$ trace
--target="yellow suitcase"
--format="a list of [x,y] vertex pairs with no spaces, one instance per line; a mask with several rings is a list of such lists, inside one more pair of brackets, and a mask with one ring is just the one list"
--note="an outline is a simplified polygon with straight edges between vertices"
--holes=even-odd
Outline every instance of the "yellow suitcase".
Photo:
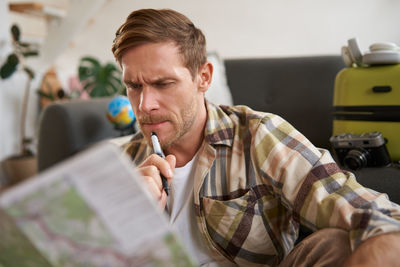
[[336,77],[334,89],[334,110],[333,135],[337,135],[345,133],[350,133],[359,134],[371,132],[380,132],[387,142],[386,146],[388,150],[392,161],[400,161],[400,64],[395,65],[385,65],[369,67],[356,67],[346,68],[340,71]]

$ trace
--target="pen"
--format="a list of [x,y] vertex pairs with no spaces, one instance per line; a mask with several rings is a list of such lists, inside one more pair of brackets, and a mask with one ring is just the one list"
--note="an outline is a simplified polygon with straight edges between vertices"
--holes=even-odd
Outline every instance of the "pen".
[[[157,136],[156,133],[152,132],[151,134],[151,138],[154,152],[158,155],[163,158],[165,158],[165,156],[162,150]],[[161,178],[162,182],[162,186],[167,195],[169,194],[169,188],[167,179],[160,173]]]

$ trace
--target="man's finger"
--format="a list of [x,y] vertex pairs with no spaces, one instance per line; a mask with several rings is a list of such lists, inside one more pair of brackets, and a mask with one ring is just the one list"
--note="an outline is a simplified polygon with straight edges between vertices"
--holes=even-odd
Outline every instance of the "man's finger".
[[165,208],[167,199],[167,195],[165,191],[163,190],[161,193],[161,197],[159,201],[159,206],[162,208],[160,209],[164,209]]
[[174,155],[170,154],[171,155],[167,155],[165,159],[169,164],[172,171],[173,169],[174,171],[176,164],[176,157]]
[[143,176],[143,178],[145,182],[146,183],[148,188],[153,196],[158,200],[160,200],[162,196],[162,191],[161,185],[159,186],[155,180],[154,177],[150,176]]
[[140,166],[148,166],[152,165],[156,166],[161,173],[167,178],[171,178],[173,177],[173,173],[172,168],[169,162],[165,159],[161,157],[156,154],[153,154],[149,156]]
[[141,176],[146,176],[153,177],[158,187],[161,189],[162,185],[161,181],[160,172],[157,168],[156,166],[152,165],[151,166],[147,166],[138,168],[139,172],[143,175]]

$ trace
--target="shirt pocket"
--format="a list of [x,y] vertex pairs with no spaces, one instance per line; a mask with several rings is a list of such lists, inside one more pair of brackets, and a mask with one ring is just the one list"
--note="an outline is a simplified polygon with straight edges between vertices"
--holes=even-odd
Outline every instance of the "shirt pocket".
[[267,230],[269,227],[264,216],[261,215],[263,208],[259,206],[264,204],[266,195],[258,198],[251,188],[246,193],[239,197],[223,201],[211,198],[203,197],[202,201],[208,233],[217,245],[233,258],[237,257],[252,261],[256,258],[259,260],[264,259],[268,261],[272,260],[278,254],[269,235]]

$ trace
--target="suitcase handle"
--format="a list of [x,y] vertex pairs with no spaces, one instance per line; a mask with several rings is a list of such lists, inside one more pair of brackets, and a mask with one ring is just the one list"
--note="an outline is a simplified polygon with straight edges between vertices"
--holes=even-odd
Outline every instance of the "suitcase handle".
[[373,92],[376,93],[384,93],[391,92],[392,90],[391,86],[374,86],[372,89]]

